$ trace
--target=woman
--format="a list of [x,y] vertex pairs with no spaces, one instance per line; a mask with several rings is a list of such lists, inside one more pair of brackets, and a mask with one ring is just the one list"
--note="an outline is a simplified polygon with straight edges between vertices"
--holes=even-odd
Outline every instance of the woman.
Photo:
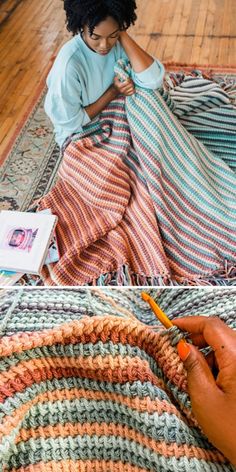
[[48,77],[48,91],[45,108],[54,125],[57,143],[62,147],[63,157],[56,186],[40,203],[39,209],[50,208],[58,217],[57,235],[61,257],[59,262],[46,268],[42,274],[46,284],[65,285],[107,284],[120,285],[221,284],[221,280],[230,284],[235,277],[236,263],[236,137],[236,113],[228,95],[214,81],[189,77],[168,95],[163,86],[164,69],[161,63],[141,49],[126,31],[136,18],[134,1],[84,0],[64,0],[68,28],[75,37],[63,46]]
[[[115,98],[120,94],[127,96],[135,92],[135,83],[143,87],[156,89],[161,86],[164,74],[163,65],[148,54],[132,39],[125,30],[136,21],[135,9],[136,5],[134,0],[115,2],[104,2],[65,0],[64,4],[67,18],[67,28],[75,36],[63,46],[55,62],[47,80],[48,90],[45,105],[46,112],[54,124],[57,143],[62,146],[65,140],[73,134],[81,131],[83,126],[90,122],[95,117]],[[114,75],[114,66],[119,59],[128,57],[132,67],[132,79],[121,82]]]

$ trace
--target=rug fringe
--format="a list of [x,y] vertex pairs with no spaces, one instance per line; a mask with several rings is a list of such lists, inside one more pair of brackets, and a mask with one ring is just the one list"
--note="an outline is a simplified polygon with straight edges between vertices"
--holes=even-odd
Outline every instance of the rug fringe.
[[210,274],[202,276],[198,276],[192,279],[185,277],[180,277],[176,276],[173,280],[170,275],[148,276],[131,272],[128,265],[123,265],[116,271],[109,272],[102,274],[89,285],[98,286],[165,286],[194,286],[198,285],[207,286],[223,286],[236,285],[236,265],[233,265],[231,262],[225,261],[224,266],[220,269],[215,270]]
[[188,279],[184,278],[178,278],[178,281],[181,281],[181,285],[183,282],[187,282],[187,285],[200,285],[219,286],[236,285],[236,265],[228,261],[224,261],[224,266],[221,268],[214,271],[210,274],[204,276],[200,276],[196,278],[192,281]]
[[117,271],[107,272],[109,273],[102,274],[89,285],[98,286],[108,286],[106,285],[115,286],[160,286],[171,285],[171,281],[169,276],[147,276],[142,274],[138,274],[131,272],[129,266],[125,264],[120,267]]

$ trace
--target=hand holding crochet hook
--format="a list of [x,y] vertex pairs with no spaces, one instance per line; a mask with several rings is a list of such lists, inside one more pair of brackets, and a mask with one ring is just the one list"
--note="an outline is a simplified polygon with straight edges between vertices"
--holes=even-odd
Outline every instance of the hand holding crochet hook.
[[[146,294],[142,294],[144,300],[149,302],[151,307],[155,312],[162,323],[167,327],[176,326],[181,330],[188,332],[193,343],[192,345],[185,342],[180,342],[177,347],[179,355],[182,360],[187,371],[188,391],[191,399],[192,409],[197,420],[202,429],[210,441],[214,445],[236,466],[236,332],[231,329],[217,317],[211,317],[199,316],[179,318],[172,323],[161,310],[157,307],[157,312],[152,299],[145,297]],[[212,351],[205,358],[199,350],[208,346],[212,347]],[[170,322],[169,326],[165,322],[167,323],[166,319]]]

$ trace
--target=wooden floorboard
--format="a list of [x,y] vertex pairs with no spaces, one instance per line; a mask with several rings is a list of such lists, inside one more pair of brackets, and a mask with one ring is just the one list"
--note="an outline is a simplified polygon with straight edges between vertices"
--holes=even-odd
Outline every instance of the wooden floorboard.
[[[70,34],[66,31],[63,2],[56,0],[22,0],[0,28],[0,162],[4,150],[13,137],[31,103],[39,84],[45,76],[58,50],[65,41],[70,38]],[[236,0],[137,0],[138,21],[130,31],[140,45],[164,62],[193,65],[212,65],[222,67],[236,67]],[[0,4],[0,19],[15,5],[16,0],[6,0]]]

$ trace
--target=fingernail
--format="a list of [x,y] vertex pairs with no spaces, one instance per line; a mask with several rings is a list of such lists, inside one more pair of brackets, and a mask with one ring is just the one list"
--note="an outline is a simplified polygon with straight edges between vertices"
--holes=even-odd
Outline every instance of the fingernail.
[[177,346],[178,354],[182,361],[185,361],[188,357],[190,353],[191,350],[189,344],[188,345],[184,339],[180,340]]

